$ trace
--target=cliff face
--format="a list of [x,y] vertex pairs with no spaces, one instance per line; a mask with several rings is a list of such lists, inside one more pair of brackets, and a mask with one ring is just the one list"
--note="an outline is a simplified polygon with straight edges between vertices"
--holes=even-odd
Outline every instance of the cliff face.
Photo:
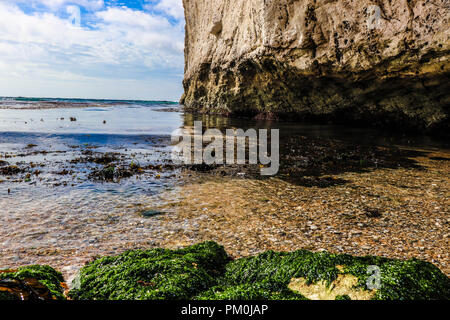
[[450,92],[449,80],[450,74],[450,0],[207,0],[183,0],[186,18],[186,33],[184,94],[181,101],[188,110],[213,113],[256,115],[260,117],[287,117],[301,119],[315,118],[330,121],[354,121],[382,125],[401,125],[417,128],[448,129],[449,120]]

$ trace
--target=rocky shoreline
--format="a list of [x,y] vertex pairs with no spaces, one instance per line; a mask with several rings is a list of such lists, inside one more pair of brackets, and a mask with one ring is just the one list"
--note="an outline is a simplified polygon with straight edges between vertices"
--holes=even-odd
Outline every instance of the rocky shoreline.
[[405,261],[376,257],[353,257],[349,255],[337,255],[324,252],[317,253],[301,250],[289,253],[269,251],[254,257],[232,260],[221,246],[213,242],[206,242],[175,250],[160,249],[128,251],[118,256],[102,257],[90,262],[83,267],[73,281],[71,290],[67,290],[61,274],[48,266],[36,266],[24,267],[17,270],[5,270],[0,272],[0,300],[52,300],[69,298],[75,300],[183,300],[187,299],[206,300],[406,300],[450,299],[450,279],[432,264],[414,259]]

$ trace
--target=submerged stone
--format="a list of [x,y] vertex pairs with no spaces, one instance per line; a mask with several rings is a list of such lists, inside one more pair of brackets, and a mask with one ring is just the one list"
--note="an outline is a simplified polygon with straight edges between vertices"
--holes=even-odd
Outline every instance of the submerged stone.
[[149,218],[147,217],[152,217],[160,215],[163,215],[164,213],[165,212],[154,210],[144,210],[146,211],[142,211],[141,214],[144,217]]

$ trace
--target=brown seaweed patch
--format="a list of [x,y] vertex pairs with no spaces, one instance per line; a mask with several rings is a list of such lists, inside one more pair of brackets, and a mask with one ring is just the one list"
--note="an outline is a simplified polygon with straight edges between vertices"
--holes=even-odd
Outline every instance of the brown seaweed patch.
[[0,169],[0,175],[14,175],[22,173],[26,172],[25,171],[24,169],[14,165],[10,165],[12,166],[8,166],[2,167]]

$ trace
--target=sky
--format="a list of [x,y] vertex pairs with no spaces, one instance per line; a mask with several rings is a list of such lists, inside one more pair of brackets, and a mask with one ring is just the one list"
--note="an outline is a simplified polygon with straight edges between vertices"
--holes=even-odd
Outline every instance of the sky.
[[0,0],[0,96],[108,99],[164,100],[177,101],[181,96],[184,65],[184,14],[181,0]]

